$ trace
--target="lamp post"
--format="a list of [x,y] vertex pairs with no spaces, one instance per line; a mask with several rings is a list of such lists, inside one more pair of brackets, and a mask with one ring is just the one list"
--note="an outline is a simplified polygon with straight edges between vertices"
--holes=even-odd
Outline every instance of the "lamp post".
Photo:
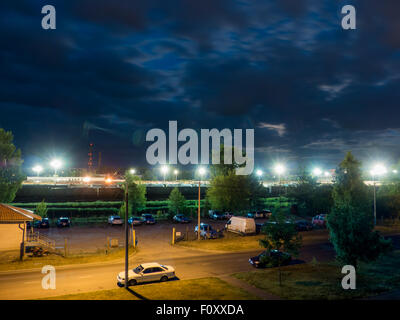
[[373,180],[373,186],[374,204],[374,225],[376,226],[377,215],[376,210],[376,176],[384,175],[387,171],[386,167],[384,165],[380,164],[376,164],[373,168],[370,173],[371,173]]
[[197,236],[197,240],[200,240],[200,236],[201,232],[200,233],[201,216],[200,218],[201,207],[200,203],[201,199],[201,190],[200,185],[201,187],[201,181],[202,177],[206,172],[206,170],[202,167],[201,166],[198,170],[199,179],[198,190],[198,221]]
[[50,162],[50,166],[54,169],[54,176],[57,176],[57,170],[62,167],[62,163],[59,159],[55,159]]
[[178,170],[174,170],[174,174],[175,174],[176,181],[178,181],[178,175],[179,171]]
[[128,277],[129,261],[128,262],[129,256],[129,247],[128,239],[129,235],[128,220],[129,211],[128,206],[128,197],[129,193],[128,188],[128,181],[126,175],[125,178],[125,289],[129,288],[128,287],[128,283],[129,279]]
[[37,165],[33,167],[32,170],[33,171],[37,174],[38,178],[40,174],[43,170],[43,167],[39,165]]
[[161,171],[163,175],[164,183],[166,182],[166,175],[168,172],[168,167],[164,165],[164,166],[161,167]]
[[263,178],[261,178],[263,174],[263,171],[262,170],[258,170],[257,169],[256,174],[259,178],[260,183],[262,182],[261,179]]
[[277,164],[276,166],[275,164],[274,170],[276,174],[277,172],[279,179],[279,197],[281,201],[281,176],[286,170],[285,166],[282,164]]
[[322,171],[321,169],[317,167],[318,168],[314,168],[312,172],[313,173],[313,177],[314,175],[317,179],[316,182],[318,182],[318,178],[322,175]]

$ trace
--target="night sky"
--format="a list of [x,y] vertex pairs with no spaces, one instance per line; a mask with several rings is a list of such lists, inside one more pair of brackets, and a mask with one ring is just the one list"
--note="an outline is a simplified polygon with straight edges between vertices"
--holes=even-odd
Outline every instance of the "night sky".
[[[400,154],[400,108],[400,0],[327,1],[319,0],[239,1],[217,0],[141,0],[68,0],[64,1],[2,0],[0,6],[0,127],[13,131],[16,145],[21,149],[27,167],[55,156],[63,157],[70,167],[86,167],[88,143],[93,141],[97,152],[102,151],[104,165],[121,166],[146,165],[145,150],[150,143],[145,141],[145,133],[152,128],[168,128],[168,120],[178,120],[178,128],[231,128],[255,128],[256,167],[268,167],[276,160],[334,168],[347,150],[351,150],[366,164],[377,159],[396,163]],[[341,26],[341,7],[348,3],[357,8],[357,30],[343,30]],[[55,5],[57,12],[57,30],[41,29],[41,7],[47,4]]]

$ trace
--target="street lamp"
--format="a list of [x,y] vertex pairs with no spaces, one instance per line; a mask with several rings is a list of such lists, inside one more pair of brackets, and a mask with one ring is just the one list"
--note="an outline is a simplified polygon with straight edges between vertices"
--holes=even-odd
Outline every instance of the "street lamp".
[[174,170],[175,178],[176,176],[176,182],[178,179],[178,177],[177,179],[179,171],[178,170]]
[[32,170],[33,171],[37,174],[38,177],[43,170],[43,167],[39,165],[37,165],[33,167]]
[[314,168],[313,171],[313,175],[319,177],[321,174],[322,176],[322,170],[319,168]]
[[166,180],[166,174],[167,174],[169,170],[167,166],[165,165],[161,167],[161,171],[163,175],[164,180],[164,184]]
[[198,169],[199,181],[198,187],[199,185],[198,192],[198,222],[197,235],[197,239],[200,240],[200,227],[201,221],[200,214],[201,206],[200,208],[201,194],[201,187],[200,189],[201,184],[201,180],[203,176],[204,176],[206,172],[205,168],[201,167]]
[[279,181],[279,197],[281,197],[281,176],[284,172],[285,174],[286,169],[284,165],[282,164],[276,164],[274,168],[274,171],[277,175],[278,173]]
[[261,178],[263,174],[263,171],[259,169],[259,170],[256,171],[256,175],[258,176],[260,181],[261,181]]
[[380,176],[386,174],[387,170],[385,166],[381,164],[376,164],[372,169],[370,172],[372,176],[373,180],[374,194],[374,225],[376,225],[376,181],[375,177],[378,176]]
[[62,162],[58,159],[54,159],[50,162],[50,166],[54,169],[54,176],[58,175],[57,174],[57,170],[62,167]]
[[134,175],[136,172],[136,170],[135,169],[131,169],[129,170],[130,174]]

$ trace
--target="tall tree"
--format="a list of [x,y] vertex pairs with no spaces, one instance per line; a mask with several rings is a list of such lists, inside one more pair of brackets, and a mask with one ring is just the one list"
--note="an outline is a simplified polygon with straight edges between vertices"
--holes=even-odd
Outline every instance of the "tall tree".
[[176,214],[180,212],[183,212],[186,207],[186,200],[177,187],[171,191],[171,192],[169,196],[168,201],[169,210],[172,212]]
[[38,216],[42,217],[42,218],[47,216],[48,210],[47,205],[43,199],[42,202],[38,203],[35,210],[35,214],[40,215]]
[[[137,176],[132,174],[128,171],[126,171],[125,176],[128,186],[128,192],[129,214],[137,214],[138,211],[146,207],[146,186],[140,183],[140,178]],[[124,187],[125,189],[125,184]]]
[[369,196],[367,187],[364,183],[361,175],[360,162],[355,159],[351,152],[348,152],[338,168],[336,174],[336,180],[333,191],[334,206],[331,212],[328,216],[328,226],[330,234],[330,239],[334,246],[336,253],[337,259],[342,262],[357,267],[360,261],[366,262],[375,260],[383,253],[390,249],[390,242],[381,237],[377,231],[374,231],[373,215],[371,207],[371,201]]
[[20,188],[25,177],[22,173],[21,167],[22,163],[21,155],[21,151],[14,146],[13,141],[13,136],[11,132],[6,132],[4,129],[0,128],[0,203],[9,203],[13,201],[18,190]]

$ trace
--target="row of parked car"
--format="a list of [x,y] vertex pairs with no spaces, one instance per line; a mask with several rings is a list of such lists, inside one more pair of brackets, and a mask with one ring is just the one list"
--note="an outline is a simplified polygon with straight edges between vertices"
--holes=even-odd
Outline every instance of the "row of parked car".
[[[42,218],[42,221],[36,220],[33,222],[33,227],[39,229],[45,229],[50,228],[50,223],[49,218]],[[59,228],[69,227],[71,226],[71,222],[69,218],[67,217],[59,217],[56,222],[56,226]],[[32,222],[27,222],[27,229],[31,229],[32,227]]]
[[[143,214],[139,217],[135,216],[128,218],[128,224],[134,226],[143,225],[141,224],[152,225],[156,223],[156,222],[155,218],[150,214]],[[108,223],[112,226],[117,225],[123,225],[123,219],[119,216],[110,216],[108,219]]]
[[[220,211],[210,210],[209,213],[209,218],[213,219],[214,220],[227,220],[231,218],[231,217],[235,215],[231,212],[224,212]],[[260,211],[253,211],[246,214],[246,217],[256,219],[269,218],[272,214],[273,213],[269,210],[262,210]]]

